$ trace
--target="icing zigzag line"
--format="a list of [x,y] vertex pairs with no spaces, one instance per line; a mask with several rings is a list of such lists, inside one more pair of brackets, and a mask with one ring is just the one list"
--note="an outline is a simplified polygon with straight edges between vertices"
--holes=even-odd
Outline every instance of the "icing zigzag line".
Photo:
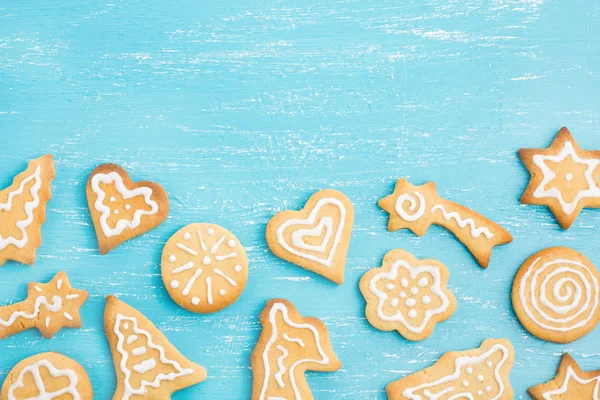
[[439,209],[443,214],[444,218],[448,221],[454,219],[457,223],[460,228],[464,228],[467,226],[469,226],[471,230],[471,234],[474,238],[478,238],[481,234],[485,235],[487,239],[492,239],[494,235],[490,231],[489,229],[485,227],[477,228],[473,219],[469,218],[463,219],[460,216],[457,212],[449,212],[441,205],[436,205],[431,208],[432,213]]

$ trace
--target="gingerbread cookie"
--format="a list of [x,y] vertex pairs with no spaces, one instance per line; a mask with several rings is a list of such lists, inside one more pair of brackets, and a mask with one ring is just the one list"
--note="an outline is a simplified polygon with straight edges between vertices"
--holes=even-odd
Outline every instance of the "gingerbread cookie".
[[509,375],[514,362],[514,351],[510,341],[503,339],[486,339],[478,349],[446,353],[432,366],[421,371],[410,375],[388,385],[386,389],[389,400],[425,400],[478,399],[513,400],[513,391],[509,381]]
[[62,327],[75,328],[80,328],[82,324],[79,312],[80,307],[84,304],[88,296],[86,291],[72,288],[67,275],[63,272],[59,272],[49,283],[45,284],[31,282],[29,286],[27,300],[0,308],[0,340],[31,328],[37,328],[45,338],[53,337]]
[[159,184],[147,181],[133,182],[125,170],[114,164],[103,164],[94,169],[88,180],[86,191],[91,215],[97,235],[99,248],[102,255],[107,253],[125,241],[139,236],[161,224],[167,217],[169,210],[169,206],[167,193]]
[[84,368],[77,362],[63,355],[53,352],[48,352],[33,356],[19,362],[9,373],[2,387],[0,395],[0,400],[91,400],[93,396],[92,384]]
[[201,366],[190,361],[182,355],[152,323],[138,311],[114,297],[108,296],[107,301],[104,323],[112,354],[117,376],[117,388],[112,400],[125,400],[142,398],[156,400],[169,400],[174,392],[206,380],[206,370]]
[[41,228],[46,219],[46,206],[51,197],[51,183],[55,176],[55,171],[52,156],[49,154],[29,162],[27,169],[16,176],[10,186],[0,192],[0,267],[8,260],[13,260],[25,264],[34,265],[36,251],[42,243]]
[[555,378],[547,383],[535,386],[529,389],[528,392],[533,400],[598,400],[600,392],[600,370],[588,372],[582,371],[573,358],[568,354],[564,354],[561,359],[560,365]]
[[174,301],[182,307],[190,311],[200,313],[210,313],[218,311],[232,304],[238,299],[245,287],[248,276],[248,260],[243,247],[239,241],[231,232],[217,225],[202,223],[195,223],[186,226],[173,235],[168,241],[163,249],[161,266],[163,282]]
[[367,318],[371,324],[378,329],[385,331],[397,330],[403,337],[413,341],[423,340],[430,336],[438,322],[447,320],[454,312],[456,308],[456,300],[453,294],[446,287],[449,276],[448,270],[442,263],[430,259],[418,260],[412,254],[396,248],[385,255],[382,267],[373,269],[364,274],[360,281],[359,287],[367,302],[366,313]]
[[423,235],[432,224],[440,225],[449,230],[462,242],[473,255],[482,268],[487,268],[493,247],[512,242],[512,236],[501,226],[465,207],[442,198],[438,194],[434,183],[430,182],[420,186],[414,186],[405,179],[399,179],[392,194],[382,199],[378,203],[380,207],[390,214],[388,225],[388,231],[395,231],[401,229],[409,229],[419,236]]
[[333,351],[327,330],[323,323],[318,319],[302,317],[290,302],[280,299],[273,299],[268,302],[260,317],[263,329],[256,346],[251,357],[251,363],[254,377],[252,400],[287,399],[314,399],[304,375],[306,370],[332,372],[341,368],[341,364]]
[[519,320],[527,330],[538,338],[557,343],[569,343],[582,337],[591,331],[600,321],[600,292],[599,287],[600,275],[597,269],[585,256],[574,250],[564,247],[553,247],[541,251],[533,255],[521,266],[514,279],[512,291],[512,301],[514,310]]
[[531,179],[521,198],[521,203],[547,206],[555,216],[560,226],[564,229],[568,229],[575,220],[583,208],[600,208],[600,188],[598,182],[600,175],[600,151],[587,151],[580,148],[567,128],[563,126],[548,149],[520,149],[518,153],[521,160],[531,175]]
[[266,231],[266,239],[271,250],[276,256],[321,275],[330,280],[339,284],[343,283],[346,258],[349,245],[354,217],[354,211],[352,203],[343,193],[332,189],[326,189],[313,194],[301,211],[284,211],[277,214],[269,221]]

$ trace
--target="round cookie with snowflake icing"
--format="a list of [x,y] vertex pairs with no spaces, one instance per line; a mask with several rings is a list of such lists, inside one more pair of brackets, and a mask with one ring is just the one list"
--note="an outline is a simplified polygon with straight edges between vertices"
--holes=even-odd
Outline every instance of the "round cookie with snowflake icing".
[[182,307],[190,311],[198,313],[212,313],[223,309],[235,302],[239,297],[244,289],[248,276],[248,260],[243,247],[237,238],[226,229],[218,225],[203,223],[194,223],[184,227],[173,235],[168,241],[163,249],[161,267],[163,282],[173,300]]

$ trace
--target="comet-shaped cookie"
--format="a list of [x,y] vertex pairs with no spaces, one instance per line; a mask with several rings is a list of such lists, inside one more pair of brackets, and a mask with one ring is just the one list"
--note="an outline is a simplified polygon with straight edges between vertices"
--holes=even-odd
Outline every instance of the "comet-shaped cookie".
[[0,308],[0,340],[31,328],[37,328],[45,338],[53,337],[62,327],[79,328],[83,325],[78,311],[87,299],[88,292],[72,288],[65,272],[59,272],[51,281],[46,284],[31,282],[29,286],[29,295],[25,301],[6,306]]
[[405,179],[399,179],[392,194],[378,201],[379,206],[390,214],[388,225],[388,231],[395,231],[401,229],[409,229],[419,236],[423,236],[431,224],[440,225],[452,232],[467,248],[474,256],[481,267],[487,268],[493,247],[512,242],[512,236],[501,226],[473,211],[461,205],[442,198],[438,194],[434,183],[430,182],[420,186],[414,186]]

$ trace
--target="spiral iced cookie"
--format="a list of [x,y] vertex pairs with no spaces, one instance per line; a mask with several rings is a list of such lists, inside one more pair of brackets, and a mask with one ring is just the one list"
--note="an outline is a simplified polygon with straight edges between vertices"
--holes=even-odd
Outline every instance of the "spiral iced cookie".
[[173,235],[168,241],[163,250],[162,259],[162,275],[163,281],[170,295],[177,304],[190,311],[198,313],[210,313],[218,311],[232,304],[238,299],[245,287],[248,276],[248,260],[243,247],[237,238],[230,232],[224,228],[214,224],[200,223],[195,223],[186,226]]
[[58,353],[50,352],[36,355],[23,360],[16,365],[9,373],[2,387],[0,400],[65,400],[69,399],[80,400],[90,400],[94,397],[90,380],[84,368],[77,362]]
[[531,333],[541,339],[558,343],[569,343],[582,337],[591,331],[600,321],[599,303],[600,295],[599,284],[600,276],[594,265],[585,257],[577,251],[563,247],[554,247],[540,251],[529,258],[521,267],[517,273],[513,283],[512,296],[513,308],[522,325]]

